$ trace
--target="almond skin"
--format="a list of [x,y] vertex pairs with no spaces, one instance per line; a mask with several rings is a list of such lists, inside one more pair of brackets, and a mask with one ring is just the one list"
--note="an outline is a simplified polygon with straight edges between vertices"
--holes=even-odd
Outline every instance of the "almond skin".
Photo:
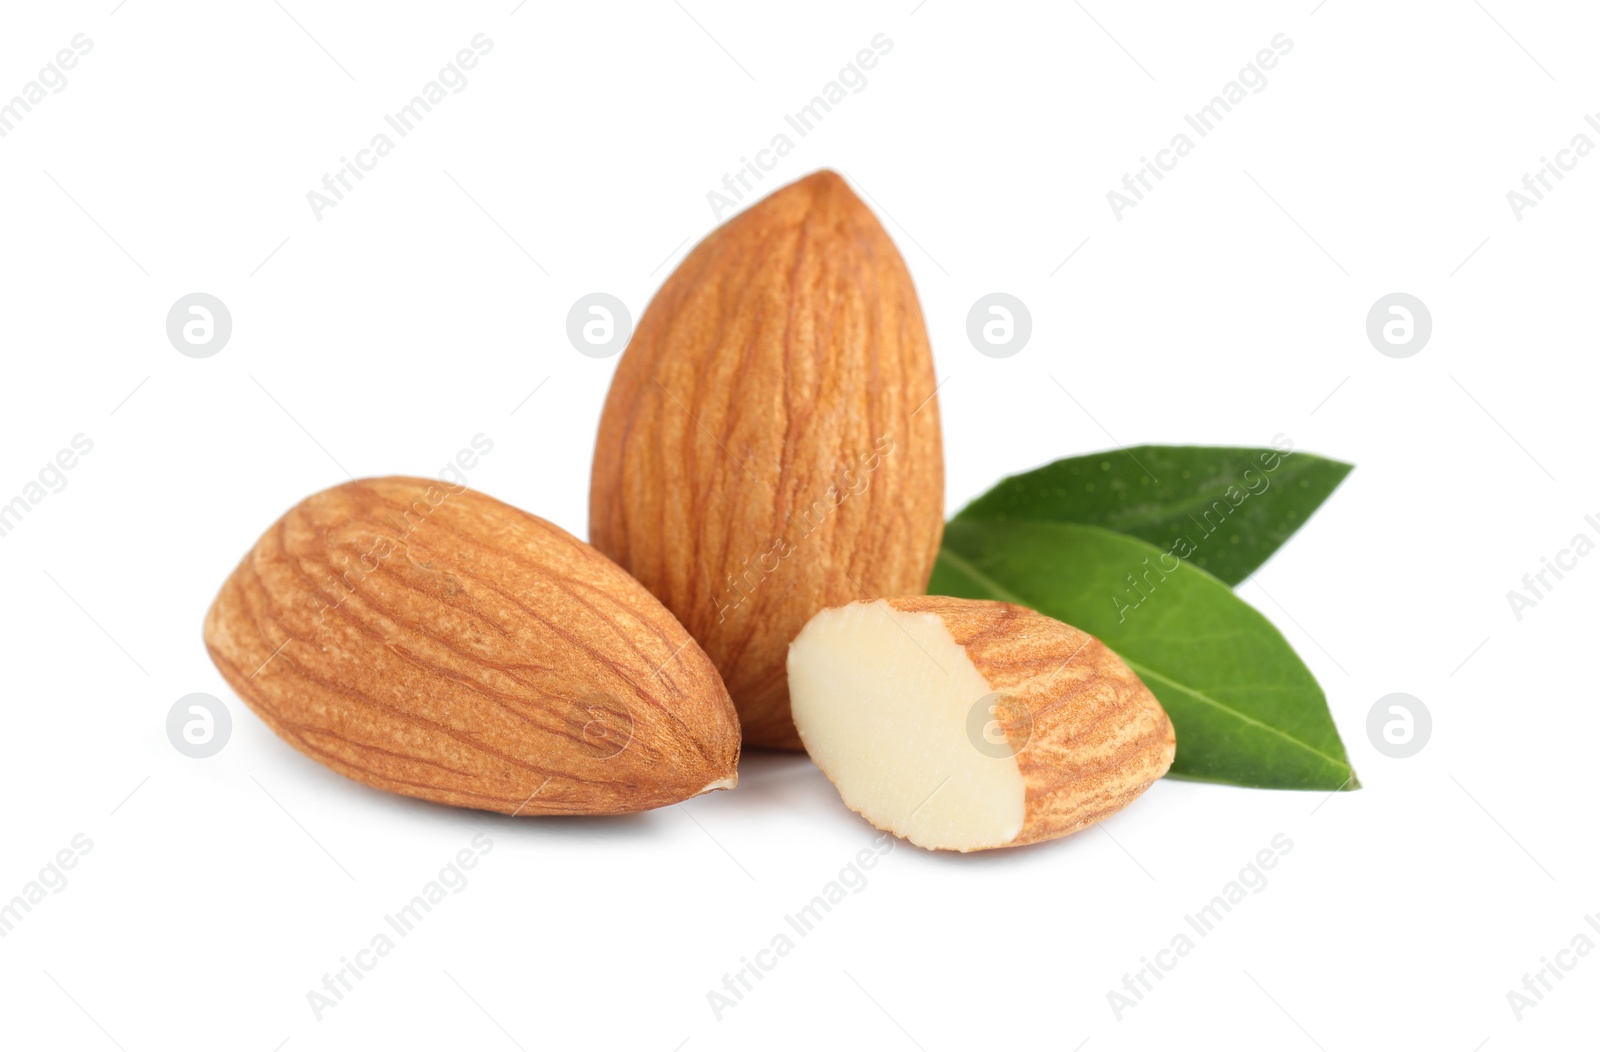
[[791,646],[789,661],[795,719],[807,748],[850,806],[874,824],[923,847],[967,851],[1023,845],[1069,834],[1110,816],[1132,802],[1169,769],[1177,748],[1172,724],[1154,695],[1116,655],[1088,633],[1014,604],[942,597],[901,597],[827,610],[817,615]]
[[350,482],[308,497],[270,528],[229,577],[206,618],[204,636],[211,657],[234,690],[280,736],[305,754],[360,783],[422,799],[509,814],[620,814],[658,807],[734,783],[739,743],[736,715],[714,666],[670,613],[622,569],[559,527],[472,490],[423,479],[393,477]]
[[590,521],[591,542],[639,579],[683,623],[721,671],[739,713],[745,744],[800,749],[790,712],[785,663],[788,644],[816,611],[857,599],[924,591],[943,530],[943,465],[935,376],[921,310],[907,268],[882,225],[838,175],[824,170],[779,190],[720,227],[695,248],[656,293],[621,360],[601,420],[592,479]]

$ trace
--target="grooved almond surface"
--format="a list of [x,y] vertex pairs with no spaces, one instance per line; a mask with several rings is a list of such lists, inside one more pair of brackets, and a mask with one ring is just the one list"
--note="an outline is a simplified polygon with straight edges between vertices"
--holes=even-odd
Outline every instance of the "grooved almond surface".
[[850,806],[876,825],[925,847],[966,851],[1025,844],[1070,834],[1121,810],[1170,769],[1176,744],[1172,725],[1156,698],[1121,660],[1093,636],[1016,604],[942,597],[903,597],[827,610],[817,615],[794,642],[788,658],[795,720],[807,749]]
[[206,618],[204,636],[211,657],[235,691],[274,731],[303,753],[359,782],[422,799],[510,814],[616,814],[662,806],[733,783],[740,743],[734,710],[714,666],[672,615],[629,575],[589,546],[549,522],[473,491],[423,479],[383,478],[351,482],[306,498],[269,529],[229,577]]
[[921,310],[905,264],[878,220],[837,175],[824,170],[780,190],[713,232],[676,268],[649,305],[619,365],[600,424],[591,493],[590,540],[646,585],[687,627],[721,671],[738,710],[746,744],[799,749],[789,707],[785,660],[787,645],[817,610],[858,599],[920,592],[926,587],[943,529],[943,468],[935,378]]

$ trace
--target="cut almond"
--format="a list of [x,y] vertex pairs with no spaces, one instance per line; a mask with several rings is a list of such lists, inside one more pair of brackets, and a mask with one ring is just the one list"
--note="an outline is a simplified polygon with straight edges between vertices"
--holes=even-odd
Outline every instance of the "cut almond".
[[902,597],[827,609],[812,618],[788,650],[788,675],[793,717],[806,749],[852,808],[876,826],[926,848],[969,851],[1031,843],[1072,833],[1121,810],[1168,770],[1175,754],[1175,732],[1159,702],[1128,667],[1097,639],[1068,625],[1014,604],[942,597]]

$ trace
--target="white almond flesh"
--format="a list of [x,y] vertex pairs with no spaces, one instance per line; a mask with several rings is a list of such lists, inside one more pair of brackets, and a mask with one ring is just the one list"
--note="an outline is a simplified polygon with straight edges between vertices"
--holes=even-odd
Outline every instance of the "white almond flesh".
[[1029,843],[1068,834],[1120,810],[1169,769],[1176,748],[1172,727],[1158,701],[1115,655],[1087,633],[1013,604],[940,597],[903,597],[824,610],[812,618],[789,648],[788,675],[795,724],[810,755],[837,787],[847,805],[878,827],[926,848],[968,851]]

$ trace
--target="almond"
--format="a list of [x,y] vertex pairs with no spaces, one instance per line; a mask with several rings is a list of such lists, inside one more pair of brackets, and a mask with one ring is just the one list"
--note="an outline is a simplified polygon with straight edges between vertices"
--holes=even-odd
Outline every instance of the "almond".
[[824,170],[781,189],[713,232],[692,251],[656,293],[621,360],[601,417],[591,493],[590,540],[648,587],[699,641],[723,675],[738,711],[747,745],[800,748],[790,714],[785,662],[787,645],[815,612],[850,600],[924,591],[938,550],[943,528],[943,467],[935,377],[921,310],[907,268],[883,227],[838,175]]
[[618,566],[557,526],[479,493],[419,478],[384,478],[351,482],[306,498],[269,529],[227,580],[206,619],[204,634],[211,657],[234,690],[280,737],[333,770],[371,786],[436,802],[512,814],[616,814],[658,807],[734,783],[740,741],[734,709],[710,660],[666,609]]
[[794,719],[808,751],[851,807],[875,825],[922,847],[966,851],[1025,844],[1070,834],[1123,809],[1171,767],[1176,745],[1172,725],[1156,698],[1118,657],[1091,635],[1032,611],[1009,603],[937,597],[907,597],[850,605],[816,614],[789,649],[788,666]]

